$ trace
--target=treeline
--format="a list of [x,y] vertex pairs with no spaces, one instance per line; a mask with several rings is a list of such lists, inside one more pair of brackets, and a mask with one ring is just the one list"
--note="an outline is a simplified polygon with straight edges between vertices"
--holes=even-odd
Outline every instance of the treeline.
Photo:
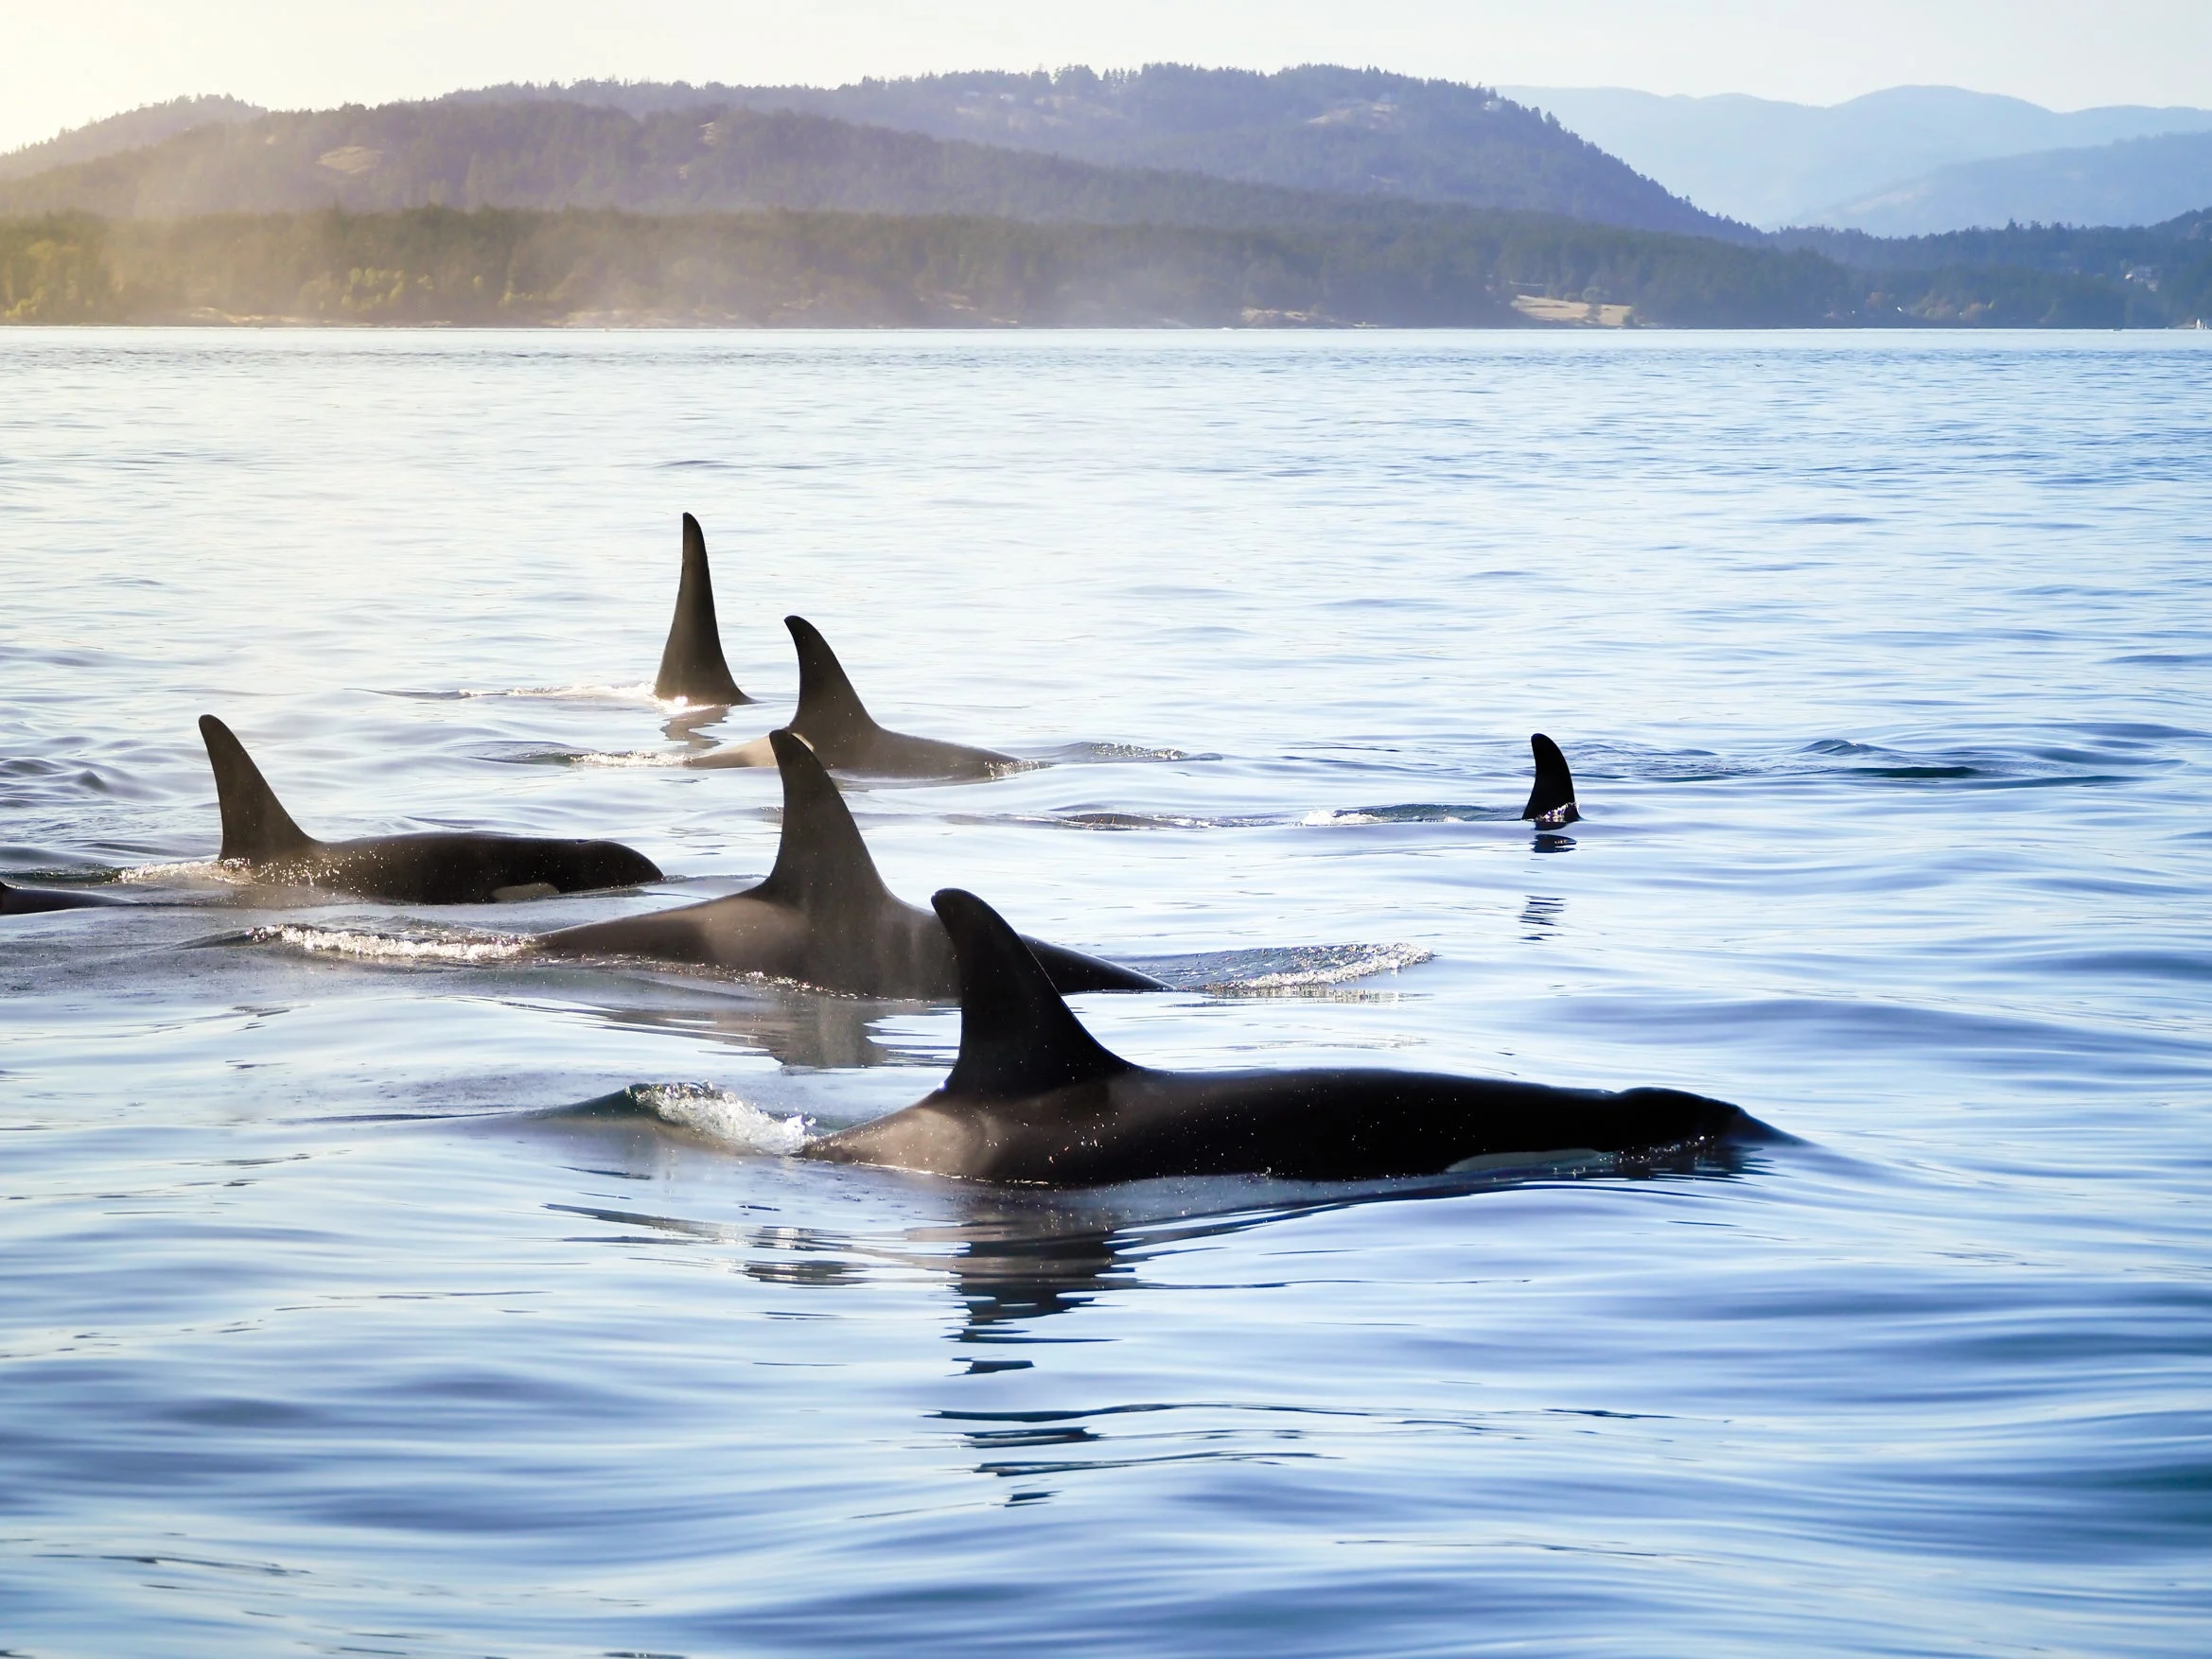
[[658,217],[580,210],[556,213],[429,208],[386,215],[217,216],[164,222],[61,218],[0,223],[0,317],[32,323],[249,321],[415,324],[677,323],[741,325],[1230,325],[1275,321],[1483,325],[1515,320],[1476,273],[1439,269],[1425,252],[1349,247],[1324,237],[1156,227],[1046,226],[991,219],[795,213]]
[[0,316],[20,323],[279,320],[322,323],[540,323],[599,319],[631,322],[852,325],[1232,325],[1257,323],[1482,326],[1518,323],[1515,296],[1539,294],[1630,305],[1654,323],[1789,323],[1840,320],[1852,298],[1844,272],[1825,261],[1531,216],[1491,215],[1480,229],[1431,219],[1398,229],[1245,230],[1023,223],[994,218],[770,212],[658,217],[583,210],[554,213],[428,208],[391,214],[210,216],[175,221],[103,220],[79,215],[0,222]]
[[1871,287],[1894,289],[1916,321],[1965,321],[2006,326],[2165,327],[2212,318],[2212,211],[2199,211],[2155,225],[2135,227],[2010,226],[1903,238],[1879,238],[1858,232],[1795,230],[1777,235],[1776,245],[1815,253],[1869,273]]
[[650,216],[609,211],[420,208],[383,214],[214,215],[173,220],[109,220],[75,214],[0,221],[0,320],[20,323],[240,322],[511,325],[570,323],[873,326],[1226,326],[1246,325],[1501,326],[1525,323],[1514,303],[1536,296],[1626,308],[1631,324],[1665,326],[2124,326],[2212,314],[2212,292],[2191,312],[2183,288],[2012,268],[1866,274],[1821,256],[1586,224],[1544,216],[1447,211],[1345,225],[1245,229],[1023,222],[997,218],[797,212]]

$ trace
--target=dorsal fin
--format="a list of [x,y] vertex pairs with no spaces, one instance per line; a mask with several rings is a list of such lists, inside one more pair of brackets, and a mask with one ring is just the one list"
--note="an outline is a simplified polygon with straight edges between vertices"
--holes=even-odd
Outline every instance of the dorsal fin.
[[291,819],[245,749],[227,725],[212,715],[202,715],[199,724],[217,784],[222,827],[221,858],[252,862],[308,851],[319,845]]
[[889,896],[851,816],[834,781],[809,745],[786,727],[769,733],[783,785],[783,815],[777,861],[769,876],[751,894],[766,900],[812,909],[835,901],[888,901]]
[[1578,817],[1572,776],[1563,753],[1553,740],[1539,732],[1530,738],[1536,771],[1535,782],[1521,817],[1547,826],[1560,826],[1576,821]]
[[961,1035],[958,1057],[943,1087],[947,1093],[976,1099],[1011,1099],[1133,1070],[1132,1064],[1105,1049],[1077,1020],[1026,943],[995,911],[969,892],[947,888],[933,895],[933,907],[950,934],[957,960],[961,993]]
[[737,686],[727,664],[720,637],[704,537],[697,520],[688,512],[682,515],[682,566],[676,609],[663,652],[654,695],[665,701],[681,698],[693,705],[735,705],[750,701]]
[[862,703],[833,651],[821,634],[803,617],[786,616],[785,624],[794,638],[801,677],[797,709],[789,725],[819,750],[856,741],[879,729]]

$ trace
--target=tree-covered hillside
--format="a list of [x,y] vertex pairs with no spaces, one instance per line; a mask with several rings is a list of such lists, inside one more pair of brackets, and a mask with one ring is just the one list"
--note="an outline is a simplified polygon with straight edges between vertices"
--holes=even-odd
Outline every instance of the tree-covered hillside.
[[2088,326],[2169,326],[2212,317],[2212,208],[2146,227],[2012,226],[1906,238],[1878,238],[1858,231],[1801,230],[1779,234],[1775,244],[1819,254],[1867,273],[1872,287],[1908,288],[1918,295],[1919,316],[1944,321],[1963,305],[1982,306],[1973,320],[1982,322],[1993,307],[2010,318],[2033,323],[2043,314],[2020,320],[2018,313],[2043,297],[2060,305],[2062,314]]
[[1524,326],[1533,317],[1663,326],[2015,325],[2112,326],[2212,313],[2212,290],[2194,311],[2132,312],[2139,294],[2101,279],[2009,268],[1866,274],[1809,252],[1765,250],[1535,216],[1443,209],[1401,223],[1230,229],[785,212],[678,216],[425,208],[384,214],[320,213],[109,221],[79,215],[0,221],[0,323],[219,322],[946,326]]
[[0,154],[0,179],[18,178],[147,146],[198,127],[248,121],[267,112],[228,96],[184,96],[160,104],[145,106],[65,131],[54,138]]

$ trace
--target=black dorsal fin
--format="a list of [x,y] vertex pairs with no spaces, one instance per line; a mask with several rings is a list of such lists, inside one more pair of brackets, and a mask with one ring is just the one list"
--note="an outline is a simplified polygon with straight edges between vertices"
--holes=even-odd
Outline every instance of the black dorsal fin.
[[199,724],[217,784],[222,829],[221,859],[253,862],[310,851],[319,845],[291,819],[250,756],[227,725],[212,715],[202,715]]
[[751,701],[737,686],[727,664],[720,637],[704,536],[697,520],[688,512],[682,515],[682,566],[676,609],[664,648],[654,694],[663,700],[682,699],[693,705],[737,705]]
[[944,889],[933,896],[933,905],[952,938],[957,960],[961,993],[961,1038],[957,1059],[943,1087],[947,1093],[976,1099],[1012,1099],[1132,1071],[1132,1064],[1105,1049],[1079,1022],[1024,940],[985,902],[961,889]]
[[866,737],[879,729],[862,703],[833,651],[820,633],[803,617],[786,616],[785,624],[794,638],[801,677],[797,709],[789,725],[819,750],[833,749]]
[[1572,776],[1563,753],[1553,740],[1539,732],[1530,738],[1536,771],[1534,785],[1521,817],[1549,827],[1575,822],[1578,817]]
[[889,896],[840,793],[814,751],[791,730],[782,727],[768,734],[783,784],[783,815],[777,861],[768,878],[751,892],[760,899],[807,909],[857,900],[887,901]]

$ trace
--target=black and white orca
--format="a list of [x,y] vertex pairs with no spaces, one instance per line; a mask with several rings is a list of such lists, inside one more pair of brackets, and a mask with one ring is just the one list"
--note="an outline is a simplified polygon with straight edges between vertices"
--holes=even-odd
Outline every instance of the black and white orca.
[[256,878],[275,883],[326,888],[366,897],[418,903],[483,903],[660,881],[662,872],[640,852],[612,841],[527,837],[485,832],[427,832],[324,843],[296,825],[230,727],[210,714],[199,722],[215,777],[222,826],[221,861],[245,864]]
[[800,1156],[992,1181],[1078,1187],[1161,1178],[1256,1174],[1294,1179],[1343,1181],[1437,1174],[1479,1162],[1532,1162],[1573,1154],[1656,1155],[1699,1144],[1782,1138],[1734,1105],[1670,1089],[1641,1088],[1617,1092],[1387,1070],[1341,1068],[1184,1074],[1143,1067],[1107,1051],[1077,1020],[1024,940],[979,898],[948,888],[932,900],[957,950],[962,988],[958,1059],[939,1091],[887,1117],[807,1143]]

